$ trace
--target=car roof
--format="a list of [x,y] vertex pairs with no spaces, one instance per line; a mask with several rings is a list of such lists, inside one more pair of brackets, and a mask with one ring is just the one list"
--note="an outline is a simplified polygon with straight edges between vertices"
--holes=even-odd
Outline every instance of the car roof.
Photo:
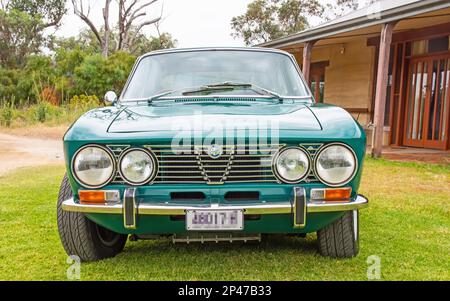
[[196,47],[194,48],[176,48],[157,50],[150,52],[145,54],[140,57],[141,58],[148,56],[159,54],[171,53],[190,52],[213,51],[238,51],[261,52],[269,52],[282,54],[286,55],[291,56],[291,54],[285,51],[277,49],[270,48],[256,47]]

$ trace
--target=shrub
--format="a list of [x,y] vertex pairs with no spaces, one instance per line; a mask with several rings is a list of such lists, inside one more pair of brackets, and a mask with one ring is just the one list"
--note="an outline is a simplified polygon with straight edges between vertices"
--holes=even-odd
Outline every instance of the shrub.
[[36,120],[42,123],[46,121],[47,115],[47,104],[44,102],[40,102],[37,106],[36,108],[35,115]]
[[101,103],[96,95],[77,95],[73,97],[72,97],[70,101],[69,102],[69,110],[77,112],[82,111],[84,112],[94,108],[100,107]]
[[14,110],[14,105],[12,100],[11,103],[6,102],[4,103],[0,113],[0,124],[4,126],[9,127],[11,126],[13,120]]
[[53,87],[45,87],[40,93],[40,97],[41,101],[43,101],[49,103],[53,105],[59,105],[60,103],[60,101],[56,91]]
[[78,94],[96,95],[101,98],[107,91],[112,90],[119,92],[123,87],[134,62],[135,57],[123,52],[117,52],[107,58],[105,58],[98,54],[85,57],[83,63],[75,69],[74,82]]

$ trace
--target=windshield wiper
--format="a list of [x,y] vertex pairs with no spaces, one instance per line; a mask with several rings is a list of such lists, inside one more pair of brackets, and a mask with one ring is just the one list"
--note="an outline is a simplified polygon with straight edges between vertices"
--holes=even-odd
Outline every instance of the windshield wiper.
[[[199,86],[201,87],[193,89],[192,88],[188,88],[172,90],[167,91],[156,94],[146,99],[150,104],[154,101],[158,100],[163,97],[177,92],[184,91],[186,91],[182,93],[183,96],[193,94],[212,91],[231,91],[238,85],[228,86],[214,84],[212,85]],[[240,86],[246,87],[249,85],[241,85]],[[193,90],[188,90],[191,89]]]
[[224,91],[232,91],[240,88],[243,89],[250,89],[256,92],[261,95],[268,95],[280,101],[280,103],[284,99],[278,94],[274,92],[269,90],[250,83],[236,83],[227,81],[222,83],[217,83],[205,85],[190,90],[186,89],[169,90],[152,96],[146,99],[149,104],[165,96],[184,90],[182,94],[183,96],[194,95],[200,93],[205,93],[210,94],[215,92]]
[[163,92],[152,96],[148,98],[147,99],[147,100],[149,104],[156,100],[158,100],[163,97],[174,93],[180,91],[178,90],[171,90],[169,91]]
[[236,83],[227,81],[222,83],[210,84],[202,86],[198,89],[186,91],[182,94],[186,96],[198,93],[211,93],[219,91],[223,91],[234,90],[239,88],[250,89],[260,94],[266,94],[281,101],[284,99],[280,95],[274,92],[269,90],[250,83]]

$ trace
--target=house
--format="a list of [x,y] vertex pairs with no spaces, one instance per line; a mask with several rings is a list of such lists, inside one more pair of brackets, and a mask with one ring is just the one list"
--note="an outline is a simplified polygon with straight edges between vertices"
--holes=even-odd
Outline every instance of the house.
[[372,146],[372,154],[376,157],[381,156],[383,145],[449,150],[450,146],[449,132],[450,126],[450,0],[391,0],[378,2],[367,7],[316,27],[257,46],[282,49],[292,53],[296,58],[318,102],[335,104],[345,108],[364,126],[368,134],[368,144]]

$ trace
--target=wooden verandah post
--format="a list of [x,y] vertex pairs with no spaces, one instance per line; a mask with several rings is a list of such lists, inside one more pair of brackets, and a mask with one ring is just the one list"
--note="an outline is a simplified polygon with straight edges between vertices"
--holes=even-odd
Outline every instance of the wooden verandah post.
[[316,41],[311,41],[305,43],[303,51],[303,62],[302,71],[307,84],[309,85],[310,76],[311,66],[311,59],[312,49]]
[[394,28],[397,23],[388,23],[383,26],[381,34],[379,53],[379,57],[377,74],[377,78],[375,94],[374,121],[374,136],[372,148],[372,156],[376,158],[381,157],[382,153],[384,130],[385,111],[387,90],[390,55],[391,44]]

